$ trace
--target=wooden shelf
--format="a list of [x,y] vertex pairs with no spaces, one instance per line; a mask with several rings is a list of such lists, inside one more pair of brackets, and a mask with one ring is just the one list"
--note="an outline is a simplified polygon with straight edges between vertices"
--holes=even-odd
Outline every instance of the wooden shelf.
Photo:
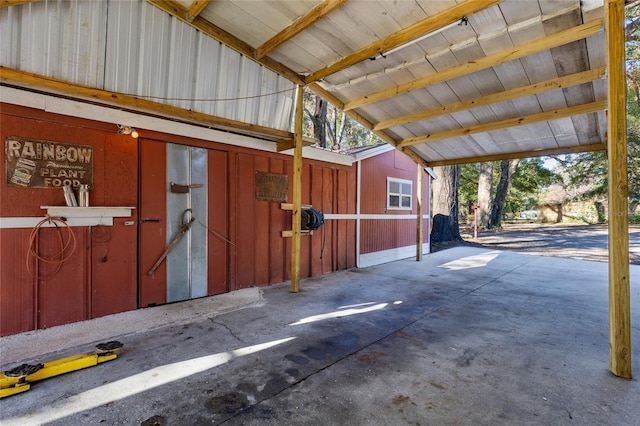
[[130,217],[134,207],[123,207],[101,206],[79,207],[57,206],[41,206],[41,209],[45,209],[50,216],[63,216],[68,218],[73,217]]
[[70,226],[109,226],[113,225],[113,217],[130,217],[135,207],[107,206],[74,207],[62,206],[41,206],[41,209],[46,210],[48,215],[52,217],[65,217]]

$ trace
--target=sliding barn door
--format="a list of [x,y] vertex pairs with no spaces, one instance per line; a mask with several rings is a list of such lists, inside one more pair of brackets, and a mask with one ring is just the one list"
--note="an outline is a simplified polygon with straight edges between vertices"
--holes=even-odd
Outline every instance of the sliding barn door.
[[[207,149],[174,144],[143,140],[141,144],[140,191],[139,306],[144,307],[201,297],[226,291],[226,275],[227,245],[225,239],[227,225],[226,172],[226,153],[211,154]],[[209,169],[209,157],[220,163],[211,173],[216,179],[212,182]],[[208,199],[211,193],[214,200]]]

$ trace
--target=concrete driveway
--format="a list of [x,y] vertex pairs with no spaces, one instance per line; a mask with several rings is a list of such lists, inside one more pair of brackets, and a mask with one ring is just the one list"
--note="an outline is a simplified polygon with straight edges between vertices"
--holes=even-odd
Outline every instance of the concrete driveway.
[[[0,424],[5,425],[51,424],[56,425],[286,425],[640,425],[640,382],[614,377],[608,370],[607,263],[536,256],[478,248],[458,247],[427,255],[422,263],[406,260],[360,270],[345,271],[302,281],[300,294],[290,294],[286,283],[261,290],[261,300],[230,312],[206,312],[205,305],[191,302],[148,309],[0,340],[5,355],[42,341],[66,341],[66,335],[75,343],[54,353],[44,347],[35,360],[41,361],[90,349],[92,342],[117,339],[125,343],[119,359],[32,385],[31,391],[0,400]],[[640,296],[640,266],[632,265],[632,296],[635,307]],[[640,372],[640,344],[633,345],[633,371]],[[632,310],[633,336],[637,343],[640,312]],[[154,314],[153,324],[144,318]]]
[[[608,262],[608,229],[606,225],[578,225],[556,224],[505,224],[501,231],[488,231],[479,233],[478,239],[473,239],[471,230],[467,228],[465,238],[488,248],[513,251],[545,256],[555,256],[604,262]],[[640,225],[629,225],[629,255],[630,263],[640,265]]]

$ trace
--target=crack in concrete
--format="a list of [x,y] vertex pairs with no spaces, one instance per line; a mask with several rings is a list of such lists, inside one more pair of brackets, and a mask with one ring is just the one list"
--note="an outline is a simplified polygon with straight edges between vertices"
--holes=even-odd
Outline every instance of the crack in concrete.
[[210,321],[214,324],[221,326],[227,330],[231,336],[232,336],[241,343],[246,344],[240,337],[235,334],[231,328],[222,322],[216,321],[215,318],[209,318]]

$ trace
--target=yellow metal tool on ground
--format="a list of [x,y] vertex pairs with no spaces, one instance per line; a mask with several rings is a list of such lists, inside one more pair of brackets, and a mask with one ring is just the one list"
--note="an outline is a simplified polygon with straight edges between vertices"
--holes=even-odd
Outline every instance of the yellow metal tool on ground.
[[41,364],[23,364],[11,370],[0,373],[0,398],[2,398],[29,390],[31,383],[89,367],[117,358],[116,352],[124,345],[116,340],[96,345],[96,350],[92,352],[70,356]]

